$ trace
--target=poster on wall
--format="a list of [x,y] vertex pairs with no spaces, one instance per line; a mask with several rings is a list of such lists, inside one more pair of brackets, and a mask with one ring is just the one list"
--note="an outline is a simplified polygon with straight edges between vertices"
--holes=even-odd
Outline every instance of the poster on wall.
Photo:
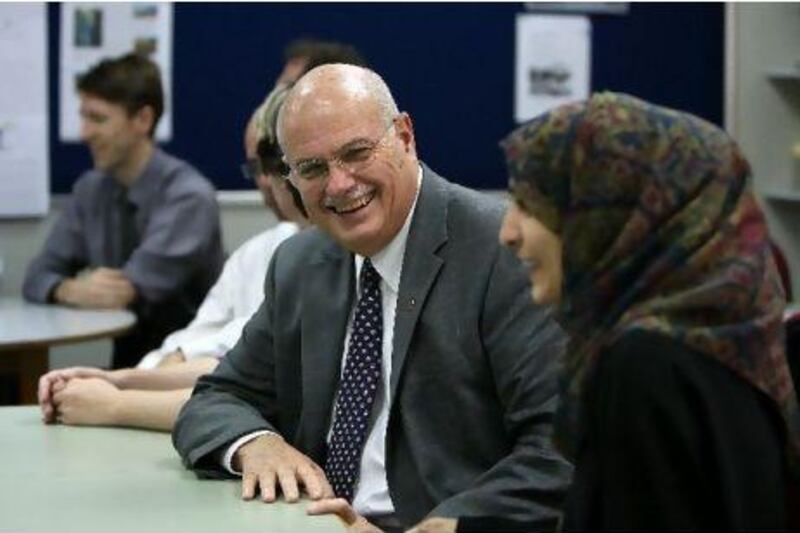
[[47,71],[47,47],[46,6],[42,3],[0,3],[0,70],[3,80],[0,84],[0,217],[43,216],[49,208],[49,169]]
[[520,14],[516,20],[515,120],[520,123],[528,120],[561,104],[587,98],[590,91],[591,26],[589,18],[585,16]]
[[160,67],[165,99],[165,110],[156,132],[156,140],[167,141],[171,139],[172,129],[171,111],[172,73],[173,7],[168,3],[122,3],[63,3],[61,8],[60,108],[59,137],[62,142],[76,142],[80,140],[79,100],[75,88],[78,77],[103,58],[119,56],[134,51],[148,56]]

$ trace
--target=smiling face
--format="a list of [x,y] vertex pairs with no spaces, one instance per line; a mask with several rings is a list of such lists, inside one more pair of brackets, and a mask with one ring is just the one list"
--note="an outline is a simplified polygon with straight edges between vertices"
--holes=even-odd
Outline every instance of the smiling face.
[[522,210],[516,203],[512,203],[507,210],[499,235],[500,242],[512,249],[528,269],[532,288],[531,293],[534,303],[547,305],[557,303],[561,297],[563,272],[562,265],[562,243],[558,236],[552,232],[534,217]]
[[369,86],[360,77],[365,69],[336,65],[317,69],[300,81],[284,107],[282,118],[281,142],[286,158],[293,170],[293,180],[301,195],[311,220],[348,250],[366,256],[373,255],[388,245],[404,224],[416,194],[418,170],[411,119],[406,115],[399,115],[391,120]]
[[87,145],[91,153],[95,168],[114,176],[124,175],[139,164],[138,158],[141,152],[142,145],[150,142],[149,131],[152,124],[152,111],[146,106],[130,116],[125,107],[85,93],[80,93],[81,138]]

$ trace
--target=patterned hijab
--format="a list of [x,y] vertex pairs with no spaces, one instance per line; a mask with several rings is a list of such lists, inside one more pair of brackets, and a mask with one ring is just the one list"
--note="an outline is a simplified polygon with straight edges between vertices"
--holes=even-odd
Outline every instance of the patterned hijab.
[[574,455],[580,432],[580,399],[586,380],[603,348],[631,330],[647,330],[668,336],[718,361],[773,400],[788,426],[790,456],[797,466],[800,449],[800,416],[785,353],[782,319],[785,298],[770,250],[766,222],[749,186],[749,166],[734,142],[718,128],[691,115],[659,107],[623,94],[601,93],[582,103],[562,106],[518,128],[503,141],[510,177],[510,190],[521,207],[561,237],[563,249],[564,282],[558,316],[571,338],[564,367],[562,403],[556,421],[556,442],[567,455]]

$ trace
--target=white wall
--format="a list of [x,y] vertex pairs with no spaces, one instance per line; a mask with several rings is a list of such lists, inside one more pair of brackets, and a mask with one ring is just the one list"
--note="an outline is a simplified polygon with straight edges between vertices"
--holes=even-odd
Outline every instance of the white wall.
[[[795,301],[800,300],[800,164],[790,156],[791,147],[800,141],[800,79],[778,82],[769,79],[768,74],[771,70],[795,68],[800,72],[800,3],[730,3],[727,7],[727,62],[726,91],[729,101],[726,107],[727,129],[739,142],[753,169],[754,187],[762,201],[773,237],[784,251],[790,264]],[[784,196],[796,195],[797,199],[774,200],[774,191],[783,191]]]

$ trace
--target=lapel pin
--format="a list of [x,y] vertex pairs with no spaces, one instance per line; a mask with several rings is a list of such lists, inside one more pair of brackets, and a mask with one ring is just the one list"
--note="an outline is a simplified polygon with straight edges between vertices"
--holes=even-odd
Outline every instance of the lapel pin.
[[402,310],[407,311],[413,310],[416,304],[416,299],[413,297],[407,297],[399,302],[399,306]]

